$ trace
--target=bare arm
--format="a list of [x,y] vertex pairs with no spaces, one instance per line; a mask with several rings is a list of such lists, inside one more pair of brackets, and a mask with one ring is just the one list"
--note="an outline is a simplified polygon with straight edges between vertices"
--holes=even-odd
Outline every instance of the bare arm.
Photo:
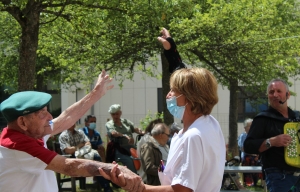
[[53,135],[57,134],[70,127],[89,110],[101,97],[105,95],[106,91],[112,89],[114,85],[109,85],[109,84],[112,80],[107,74],[106,76],[106,72],[103,70],[101,74],[99,76],[96,84],[93,90],[83,98],[69,107],[58,116],[57,118],[53,119],[53,124],[54,126],[51,135]]
[[142,134],[144,134],[144,130],[143,132],[142,130],[138,128],[134,128],[135,133],[140,134],[144,135]]
[[170,43],[166,40],[169,36],[170,37],[169,31],[167,29],[163,28],[161,31],[162,36],[161,36],[157,38],[159,42],[161,42],[165,50],[169,50],[171,47]]
[[192,190],[191,189],[178,184],[176,185],[172,185],[174,186],[168,185],[157,186],[145,185],[145,190],[142,192],[158,192],[162,191],[167,192],[190,192],[194,191]]
[[[82,176],[86,177],[91,176],[96,176],[100,175],[99,170],[100,167],[105,173],[110,174],[111,171],[114,166],[114,164],[108,163],[104,163],[96,161],[84,159],[67,158],[63,156],[59,155],[56,155],[46,168],[48,170],[52,170],[66,175],[75,176]],[[117,174],[120,169],[124,173],[125,177],[140,178],[139,176],[132,172],[124,166],[119,165],[119,169],[116,172]]]
[[123,134],[118,132],[114,130],[115,131],[111,131],[111,136],[114,137],[122,137],[125,135]]
[[52,161],[47,165],[46,169],[55,171],[63,174],[77,177],[80,176],[85,176],[83,177],[101,175],[108,179],[110,179],[112,172],[116,175],[122,174],[122,183],[126,182],[128,186],[130,186],[136,192],[142,192],[144,188],[144,184],[139,176],[132,172],[124,166],[119,166],[118,170],[115,164],[111,164],[95,161],[83,159],[78,159],[66,158],[60,155],[56,155]]
[[[120,186],[127,191],[132,192],[136,192],[137,190],[132,187],[130,183],[127,183],[127,181],[122,172],[124,172],[118,168],[111,170],[110,176],[105,172],[102,173],[102,177],[103,175],[106,179],[110,179],[113,182]],[[144,189],[141,191],[146,192],[162,192],[160,191],[167,192],[192,192],[192,189],[185,187],[181,185],[177,184],[177,185],[170,186],[172,185],[153,186],[149,185],[144,185]]]
[[79,149],[85,145],[90,145],[91,147],[91,143],[89,142],[87,142],[83,143],[85,142],[81,143],[76,146],[66,147],[64,150],[65,153],[68,154],[74,154],[77,149]]
[[129,144],[133,144],[134,143],[134,139],[131,137],[125,134],[120,133],[116,131],[111,131],[111,136],[114,137],[123,137],[127,138]]

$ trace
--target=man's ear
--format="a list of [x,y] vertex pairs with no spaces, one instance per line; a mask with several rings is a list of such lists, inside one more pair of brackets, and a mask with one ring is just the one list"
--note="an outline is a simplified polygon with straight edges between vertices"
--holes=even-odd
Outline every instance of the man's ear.
[[290,97],[290,92],[286,92],[286,98],[289,99]]
[[21,116],[17,118],[17,123],[18,127],[25,131],[27,131],[27,129],[28,129],[26,124],[27,120],[24,116]]

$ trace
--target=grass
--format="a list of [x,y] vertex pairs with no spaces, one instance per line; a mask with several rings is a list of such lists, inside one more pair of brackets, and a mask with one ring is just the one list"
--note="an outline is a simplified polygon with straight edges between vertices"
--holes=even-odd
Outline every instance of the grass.
[[258,186],[245,186],[246,190],[250,191],[263,192],[264,192],[264,188],[262,187],[261,186],[261,180],[258,180],[257,185]]
[[[261,187],[261,181],[259,180],[257,184],[257,186],[245,186],[246,190],[244,191],[251,191],[260,192],[264,192],[264,188]],[[78,183],[77,186],[77,190],[75,191],[82,192],[96,192],[96,191],[100,192],[104,191],[102,190],[104,189],[100,190],[89,188],[85,190],[79,188]],[[120,188],[117,188],[112,185],[111,186],[112,190],[115,192],[124,192],[126,191]],[[87,184],[92,184],[89,182],[87,182]]]
[[[88,189],[84,190],[79,188],[78,186],[76,190],[76,191],[81,192],[97,192],[95,191],[99,192],[102,192],[103,190],[102,188],[100,191],[96,189]],[[126,192],[126,191],[120,188],[116,188],[112,186],[113,187],[111,187],[114,192]]]
[[253,186],[249,187],[246,187],[247,190],[252,191],[260,192],[264,192],[264,189],[258,186]]
[[[264,192],[264,189],[262,187],[258,186],[251,186],[249,187],[247,186],[245,187],[247,191],[263,192]],[[79,188],[78,186],[76,191],[81,192],[94,192],[98,190],[93,189],[89,189],[85,190],[79,189]],[[115,188],[112,186],[113,191],[116,192],[124,192],[126,191],[120,188]],[[103,191],[102,189],[101,191]]]

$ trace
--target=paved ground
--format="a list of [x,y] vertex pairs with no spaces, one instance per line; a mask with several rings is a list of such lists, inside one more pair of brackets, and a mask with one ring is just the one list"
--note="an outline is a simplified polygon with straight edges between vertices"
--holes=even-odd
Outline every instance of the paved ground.
[[[104,189],[99,190],[95,189],[92,189],[87,186],[89,188],[86,190],[81,190],[79,187],[79,180],[76,180],[77,192],[102,192],[103,190]],[[92,184],[93,182],[93,177],[86,177],[86,184]],[[116,188],[111,185],[112,190],[115,192],[125,192],[125,191],[119,188]],[[71,182],[65,182],[62,187],[65,188],[70,188],[71,186]]]
[[[71,182],[64,182],[62,187],[64,188],[68,188],[71,187]],[[91,184],[93,183],[93,177],[86,177],[86,183]],[[76,185],[78,189],[79,187],[79,180],[76,180]]]

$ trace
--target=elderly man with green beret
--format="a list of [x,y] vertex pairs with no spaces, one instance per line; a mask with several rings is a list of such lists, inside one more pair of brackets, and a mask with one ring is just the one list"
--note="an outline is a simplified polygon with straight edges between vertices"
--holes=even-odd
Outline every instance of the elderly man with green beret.
[[[49,137],[55,135],[72,126],[81,117],[87,112],[89,108],[103,96],[110,89],[114,86],[108,84],[113,80],[103,71],[102,71],[93,90],[83,98],[62,112],[60,116],[54,119],[47,109],[47,106],[51,99],[51,95],[45,93],[33,91],[25,91],[16,93],[11,96],[0,104],[0,110],[7,121],[7,127],[3,129],[0,138],[0,184],[2,192],[30,191],[33,192],[41,191],[46,192],[57,192],[58,188],[54,172],[53,171],[72,176],[91,176],[102,175],[105,173],[110,174],[112,169],[116,169],[117,165],[103,163],[90,160],[67,158],[47,149],[46,142]],[[121,187],[138,191],[142,191],[145,185],[141,182],[141,178],[137,176],[125,167],[119,166],[124,171],[126,178],[126,185]]]
[[[118,143],[120,147],[124,148],[128,151],[132,148],[137,148],[133,145],[134,143],[133,134],[131,133],[143,134],[145,133],[138,128],[135,128],[133,123],[127,119],[121,118],[122,113],[120,104],[114,104],[112,105],[111,105],[108,111],[113,119],[106,123],[106,126],[108,134],[113,141]],[[135,168],[132,159],[127,155],[121,151],[117,149],[115,151],[115,158],[118,159],[132,171],[136,173],[137,170]]]

